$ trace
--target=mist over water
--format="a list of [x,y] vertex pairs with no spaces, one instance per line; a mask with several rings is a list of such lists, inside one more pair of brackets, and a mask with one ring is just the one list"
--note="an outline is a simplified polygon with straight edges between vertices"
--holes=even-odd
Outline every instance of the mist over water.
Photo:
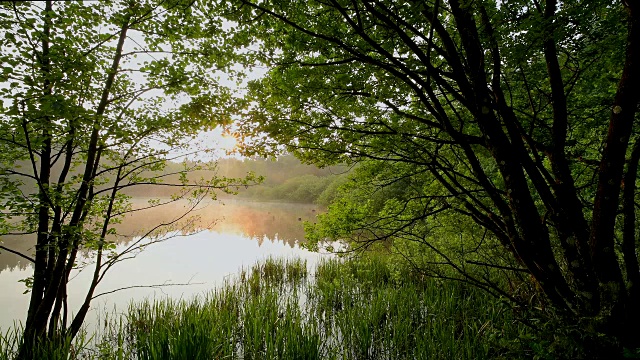
[[[106,294],[97,297],[92,303],[92,311],[87,320],[87,325],[91,327],[100,312],[122,312],[130,302],[152,297],[190,298],[211,290],[230,276],[235,275],[242,266],[247,267],[266,257],[301,257],[313,263],[323,255],[301,249],[299,245],[304,238],[303,221],[314,221],[319,210],[317,205],[270,202],[254,202],[233,199],[202,204],[190,215],[194,216],[188,228],[196,232],[173,231],[160,237],[161,241],[150,245],[140,252],[132,253],[136,257],[117,264],[109,271],[96,290],[96,294]],[[19,281],[32,275],[33,269],[27,261],[15,255],[3,251],[0,256],[0,329],[6,329],[16,321],[23,321],[26,317],[29,295],[23,293],[27,288]],[[111,239],[117,242],[116,251],[120,252],[136,243],[144,233],[159,223],[173,219],[184,211],[184,202],[132,213],[116,226],[119,235]],[[83,271],[74,271],[69,288],[69,310],[75,311],[85,296],[94,267],[89,263]],[[6,236],[2,239],[5,246],[30,254],[35,243],[34,236]],[[133,207],[145,207],[147,199],[134,199]],[[92,257],[83,257],[77,262],[89,261]],[[127,287],[131,288],[110,293],[115,290]],[[142,287],[141,286],[164,285],[169,286]]]

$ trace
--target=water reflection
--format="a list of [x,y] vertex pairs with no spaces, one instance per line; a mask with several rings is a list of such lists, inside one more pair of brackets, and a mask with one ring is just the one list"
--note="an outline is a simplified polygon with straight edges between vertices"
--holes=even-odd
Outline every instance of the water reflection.
[[240,234],[257,240],[260,246],[265,239],[272,241],[278,240],[287,243],[290,247],[294,247],[298,241],[304,239],[303,221],[315,221],[316,209],[315,205],[280,203],[266,203],[256,202],[252,203],[240,202],[233,202],[225,204],[224,219],[213,228],[217,231]]
[[[5,235],[0,238],[2,245],[24,254],[32,255],[35,242],[35,235]],[[16,255],[4,250],[0,250],[0,274],[6,270],[24,270],[28,267],[30,267],[30,263],[26,260]]]
[[[314,205],[252,202],[233,200],[221,203],[215,202],[194,212],[198,219],[192,225],[198,229],[213,225],[210,229],[183,236],[174,237],[150,246],[131,260],[122,262],[112,268],[98,287],[97,294],[105,293],[93,301],[93,307],[112,311],[114,306],[121,310],[131,301],[151,296],[182,298],[189,297],[208,291],[242,266],[248,266],[267,256],[292,256],[301,257],[314,262],[320,255],[300,248],[298,244],[303,238],[303,220],[313,221],[318,210]],[[0,256],[0,329],[5,329],[15,321],[25,319],[29,295],[23,295],[24,285],[17,281],[30,276],[33,270],[29,264],[17,256],[3,251]],[[181,204],[133,213],[117,225],[117,251],[121,251],[134,243],[139,236],[158,223],[171,220],[183,209]],[[69,308],[75,310],[86,292],[94,266],[88,265],[87,270],[74,274],[69,289]],[[33,251],[34,237],[3,237],[4,245],[29,254]],[[190,283],[192,285],[148,288],[139,285]],[[144,206],[147,201],[139,199],[133,204],[137,207]],[[89,323],[94,322],[97,316],[95,311],[88,318]],[[122,288],[130,288],[124,291],[110,292]]]
[[[202,203],[191,215],[198,217],[192,225],[196,228],[210,229],[220,233],[241,235],[256,240],[260,246],[265,241],[281,241],[292,247],[304,238],[303,221],[314,221],[318,206],[310,204],[302,204],[267,202],[257,202],[238,200],[230,200]],[[137,212],[133,212],[123,219],[122,223],[114,225],[119,235],[109,238],[119,244],[127,244],[133,239],[141,236],[150,229],[160,223],[171,221],[185,210],[187,202],[177,202],[169,205],[161,206]],[[0,238],[4,246],[28,255],[33,255],[35,240],[35,235],[5,235]],[[14,254],[0,250],[0,274],[6,270],[25,270],[31,266],[29,262]],[[148,199],[134,199],[133,204],[134,209],[148,206]]]

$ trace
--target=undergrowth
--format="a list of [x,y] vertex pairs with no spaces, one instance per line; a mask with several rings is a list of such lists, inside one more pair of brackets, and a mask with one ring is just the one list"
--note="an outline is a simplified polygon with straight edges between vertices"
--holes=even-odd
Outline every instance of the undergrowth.
[[[538,358],[530,329],[516,321],[511,310],[505,304],[481,291],[458,282],[422,278],[391,266],[383,257],[369,256],[358,259],[330,259],[323,261],[310,272],[303,260],[269,259],[241,272],[237,277],[205,296],[188,301],[166,300],[132,304],[123,317],[111,317],[89,342],[62,342],[57,350],[43,344],[39,359],[154,359],[443,359]],[[0,360],[11,359],[17,346],[19,331],[6,333],[0,341]]]

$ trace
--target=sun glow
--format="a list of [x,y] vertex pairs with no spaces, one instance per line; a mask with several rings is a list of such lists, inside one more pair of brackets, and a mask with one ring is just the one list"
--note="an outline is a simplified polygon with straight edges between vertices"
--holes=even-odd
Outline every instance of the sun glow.
[[210,130],[201,132],[189,142],[189,147],[185,152],[186,158],[204,161],[214,161],[218,159],[231,157],[238,158],[242,157],[239,153],[240,144],[239,135],[232,129],[225,129],[218,127]]
[[238,142],[237,144],[237,139],[235,136],[228,134],[222,134],[218,140],[218,145],[220,149],[224,151],[228,154],[234,152],[237,148]]

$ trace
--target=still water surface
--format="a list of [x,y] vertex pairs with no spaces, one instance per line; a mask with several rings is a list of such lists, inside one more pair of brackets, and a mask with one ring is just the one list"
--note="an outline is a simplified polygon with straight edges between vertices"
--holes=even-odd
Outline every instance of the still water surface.
[[[106,293],[123,287],[134,287],[98,297],[92,303],[92,311],[86,319],[90,327],[101,313],[125,310],[130,302],[150,298],[171,297],[175,299],[187,299],[208,292],[227,278],[236,274],[241,267],[247,267],[266,257],[300,257],[313,264],[323,255],[299,248],[299,242],[304,238],[303,221],[314,221],[318,210],[317,206],[308,204],[271,203],[236,200],[207,203],[194,213],[199,219],[197,224],[208,229],[186,235],[175,236],[147,247],[134,258],[115,265],[107,274],[96,290],[96,294]],[[5,330],[16,321],[21,321],[26,317],[29,295],[22,294],[26,288],[19,280],[29,277],[33,272],[31,265],[13,254],[2,252],[0,256],[0,330]],[[120,234],[129,234],[118,239],[117,251],[121,251],[136,241],[144,230],[174,217],[184,209],[181,204],[175,204],[148,211],[136,212],[130,215],[117,227]],[[69,310],[77,309],[86,292],[94,267],[89,265],[85,270],[74,274],[69,289]],[[16,237],[2,237],[4,245],[31,254],[34,238]],[[186,286],[136,287],[161,284],[179,284],[190,283]],[[134,200],[134,206],[143,206],[145,200]]]

